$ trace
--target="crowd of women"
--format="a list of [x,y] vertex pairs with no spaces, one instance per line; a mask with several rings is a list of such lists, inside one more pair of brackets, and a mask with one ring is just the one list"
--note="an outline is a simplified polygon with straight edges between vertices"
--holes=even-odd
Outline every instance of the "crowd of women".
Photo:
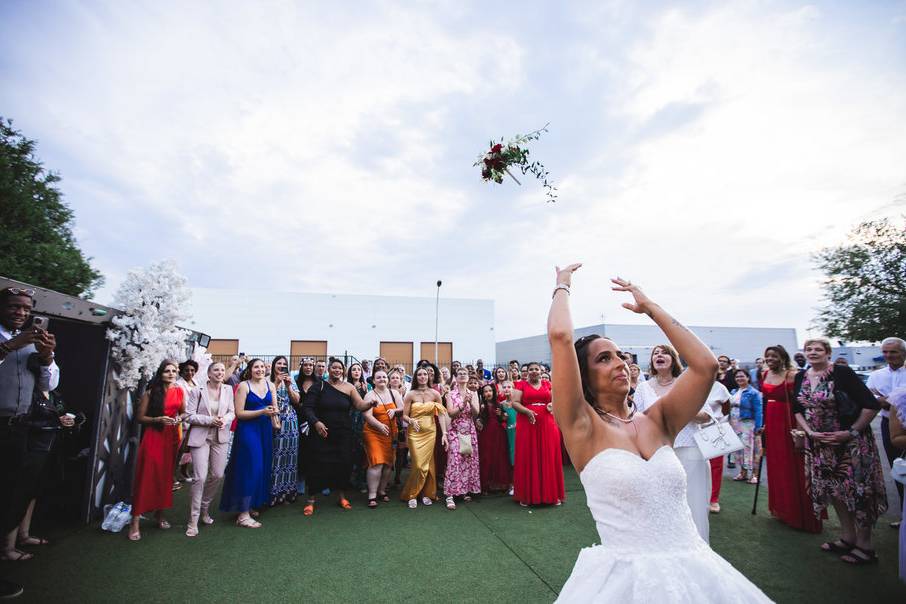
[[[379,358],[369,371],[334,358],[324,365],[305,358],[293,377],[286,357],[279,356],[267,367],[261,359],[250,360],[233,388],[223,381],[235,369],[217,361],[208,367],[205,380],[195,380],[193,363],[162,362],[142,400],[136,417],[145,428],[137,461],[130,539],[140,539],[139,517],[153,511],[159,528],[170,527],[162,512],[172,506],[173,479],[181,446],[187,448],[193,471],[187,536],[197,536],[199,523],[213,524],[212,504],[222,484],[219,510],[235,513],[238,527],[258,528],[260,510],[305,496],[304,516],[314,515],[320,498],[334,493],[338,506],[350,510],[350,490],[365,492],[370,509],[391,501],[390,490],[399,487],[398,498],[411,508],[432,505],[441,495],[448,510],[485,493],[508,493],[521,505],[559,505],[565,499],[562,438],[552,414],[550,371],[539,363],[498,367],[489,372],[456,363],[440,369],[427,360],[420,361],[411,375]],[[724,457],[705,459],[694,441],[696,426],[727,414],[744,447],[734,458],[739,469],[734,479],[758,485],[760,467],[766,466],[769,511],[791,528],[819,533],[830,506],[840,519],[841,534],[821,546],[853,565],[876,563],[871,530],[888,507],[880,455],[870,424],[889,393],[868,388],[850,368],[831,363],[831,345],[824,339],[809,339],[803,348],[807,367],[795,369],[788,352],[780,345],[766,347],[760,372],[731,367],[729,358],[720,357],[717,378],[698,416],[677,434],[673,446],[687,476],[687,500],[700,536],[709,540],[709,513],[718,512]],[[628,355],[626,361],[634,409],[641,413],[670,391],[683,369],[678,353],[667,343],[652,349],[647,377]],[[904,357],[902,340],[891,338],[884,350]],[[895,378],[904,369],[891,362]],[[893,418],[891,434],[903,426]],[[404,483],[400,472],[410,468]]]
[[[136,417],[144,429],[137,458],[129,539],[141,539],[140,518],[151,511],[159,529],[171,527],[163,513],[173,505],[174,478],[191,463],[191,493],[186,536],[197,537],[200,524],[212,525],[215,496],[220,489],[219,511],[235,513],[237,526],[258,529],[261,510],[305,497],[304,516],[314,515],[320,497],[335,495],[338,506],[350,510],[349,492],[359,490],[366,494],[369,509],[391,501],[390,490],[399,486],[399,498],[410,508],[434,504],[441,492],[447,510],[483,494],[506,493],[521,505],[560,505],[565,498],[561,436],[552,415],[550,374],[540,363],[496,368],[492,373],[454,362],[450,368],[440,369],[427,360],[420,361],[411,375],[379,358],[367,374],[359,362],[347,366],[337,357],[323,365],[304,358],[294,376],[285,357],[277,356],[269,367],[260,359],[251,359],[232,386],[225,380],[237,370],[238,360],[210,363],[204,380],[196,376],[197,362],[162,361],[141,400]],[[404,484],[400,472],[410,468]]]

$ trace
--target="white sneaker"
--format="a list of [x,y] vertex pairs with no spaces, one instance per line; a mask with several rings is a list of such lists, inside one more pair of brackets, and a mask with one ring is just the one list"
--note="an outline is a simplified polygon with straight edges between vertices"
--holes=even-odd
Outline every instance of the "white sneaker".
[[432,505],[433,501],[431,499],[427,497],[423,497],[422,499],[422,503],[423,505],[428,506]]
[[417,506],[417,499],[413,498],[413,499],[408,500],[408,507],[411,509],[415,509]]
[[453,496],[447,496],[445,501],[446,505],[447,510],[454,510],[457,508],[456,507]]

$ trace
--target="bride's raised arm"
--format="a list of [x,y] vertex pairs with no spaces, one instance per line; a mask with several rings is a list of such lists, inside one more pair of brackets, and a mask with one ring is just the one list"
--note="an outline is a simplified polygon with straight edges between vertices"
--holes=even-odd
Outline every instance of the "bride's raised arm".
[[675,437],[678,432],[698,414],[712,387],[718,368],[717,360],[709,348],[700,341],[697,336],[671,316],[662,308],[651,300],[635,285],[625,279],[617,278],[611,280],[615,285],[612,290],[630,292],[634,299],[634,303],[625,303],[621,306],[637,313],[648,315],[665,334],[678,353],[687,362],[687,369],[677,379],[672,389],[646,411],[646,415],[660,424],[671,440]]
[[589,435],[592,428],[592,420],[593,412],[583,395],[580,371],[573,341],[573,327],[568,298],[572,274],[582,265],[579,263],[570,265],[563,269],[556,267],[557,279],[548,319],[548,335],[551,351],[553,412],[558,425],[568,444]]

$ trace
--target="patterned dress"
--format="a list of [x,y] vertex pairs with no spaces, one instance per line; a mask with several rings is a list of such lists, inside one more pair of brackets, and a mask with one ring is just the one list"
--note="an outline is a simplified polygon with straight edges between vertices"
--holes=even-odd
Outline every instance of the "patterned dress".
[[[481,490],[480,475],[480,465],[477,433],[471,406],[464,401],[458,390],[454,389],[448,395],[456,411],[462,410],[462,413],[452,420],[448,433],[448,443],[447,462],[444,483],[444,491],[447,496],[458,496],[470,494],[480,494]],[[471,455],[460,454],[460,435],[470,438],[472,450]],[[472,397],[478,397],[477,393],[471,392]]]
[[[872,527],[880,516],[887,510],[887,500],[879,454],[871,428],[867,426],[858,436],[842,445],[835,446],[809,440],[805,453],[805,470],[816,517],[835,499],[841,500],[854,515],[857,529]],[[834,383],[828,372],[817,378],[817,383],[812,384],[808,374],[804,375],[798,401],[804,417],[812,430],[819,432],[833,432],[843,430],[834,396]]]
[[[299,425],[296,411],[292,406],[286,386],[281,384],[277,390],[278,407],[280,412],[281,430],[275,433],[273,439],[273,481],[271,491],[272,504],[276,503],[283,498],[295,498],[297,491],[297,483],[299,440]],[[290,384],[294,391],[298,393],[298,388],[294,382]]]

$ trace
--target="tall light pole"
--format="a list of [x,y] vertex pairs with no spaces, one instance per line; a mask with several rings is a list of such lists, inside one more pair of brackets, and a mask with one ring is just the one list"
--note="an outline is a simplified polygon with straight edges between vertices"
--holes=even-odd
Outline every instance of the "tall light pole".
[[435,320],[435,366],[438,366],[439,353],[438,350],[438,336],[439,314],[439,298],[440,288],[443,282],[439,279],[436,283],[437,289],[436,299]]

